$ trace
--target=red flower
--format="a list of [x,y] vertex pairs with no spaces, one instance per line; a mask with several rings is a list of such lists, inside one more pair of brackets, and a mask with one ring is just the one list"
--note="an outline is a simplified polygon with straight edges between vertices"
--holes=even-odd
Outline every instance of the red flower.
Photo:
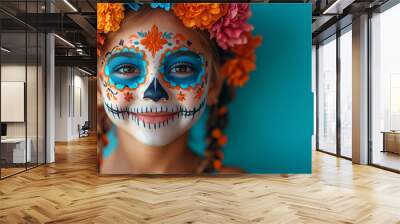
[[251,15],[250,7],[248,3],[229,3],[228,13],[219,19],[212,27],[210,31],[211,38],[215,38],[219,46],[225,50],[236,45],[241,45],[247,43],[247,37],[245,34],[246,32],[250,32],[253,28],[247,21]]

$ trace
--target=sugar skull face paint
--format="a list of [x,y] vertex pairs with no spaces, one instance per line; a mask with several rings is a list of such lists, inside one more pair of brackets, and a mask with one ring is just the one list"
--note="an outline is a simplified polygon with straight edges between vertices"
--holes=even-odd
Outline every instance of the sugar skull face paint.
[[147,145],[158,146],[169,144],[188,130],[197,120],[204,110],[207,98],[208,80],[207,55],[193,31],[186,28],[178,21],[176,25],[168,23],[156,24],[149,21],[133,26],[127,17],[127,23],[122,25],[120,30],[106,39],[111,41],[105,46],[108,50],[101,58],[99,66],[99,78],[105,110],[108,116],[117,127],[122,128],[139,141]]
[[147,71],[146,67],[147,63],[144,58],[144,52],[136,52],[134,49],[124,48],[122,50],[118,50],[114,51],[111,55],[107,57],[107,64],[105,65],[104,72],[109,78],[110,84],[114,86],[120,90],[126,87],[133,89],[137,88],[139,84],[141,84],[144,82]]

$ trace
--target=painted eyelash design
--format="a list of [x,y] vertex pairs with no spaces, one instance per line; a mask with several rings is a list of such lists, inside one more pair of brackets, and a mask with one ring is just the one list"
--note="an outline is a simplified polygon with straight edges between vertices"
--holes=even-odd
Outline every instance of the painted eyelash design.
[[[109,77],[109,83],[116,88],[120,90],[126,87],[133,89],[144,83],[147,71],[147,67],[148,63],[146,60],[144,52],[136,48],[124,47],[119,46],[112,48],[111,52],[107,52],[105,59],[104,74]],[[133,75],[124,76],[125,73],[118,72],[116,71],[120,69],[126,67],[134,68],[134,70],[138,73]]]
[[[171,120],[171,122],[173,121],[181,116],[186,118],[189,117],[193,120],[196,114],[197,114],[204,108],[206,101],[206,97],[198,106],[191,109],[185,108],[181,106],[177,106],[172,108],[164,107],[161,106],[156,108],[146,107],[129,107],[123,108],[116,105],[104,103],[105,106],[109,112],[113,115],[114,119],[122,119],[120,120],[130,119],[134,121],[138,126],[142,125],[144,128],[155,129],[167,126]],[[165,121],[156,123],[145,122],[145,121],[140,119],[137,115],[147,113],[151,113],[154,112],[160,112],[177,113],[169,119]]]
[[172,65],[167,68],[167,71],[169,71],[174,67],[178,66],[183,65],[190,67],[193,69],[193,65],[190,63],[182,61],[183,62],[179,61],[177,62],[176,62]]

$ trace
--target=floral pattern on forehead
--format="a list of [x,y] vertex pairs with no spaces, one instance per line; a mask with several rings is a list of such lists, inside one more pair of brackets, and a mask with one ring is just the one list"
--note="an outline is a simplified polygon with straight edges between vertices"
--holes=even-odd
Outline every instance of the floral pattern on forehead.
[[151,52],[152,57],[155,57],[156,53],[163,48],[164,45],[168,43],[167,39],[165,35],[167,33],[159,32],[157,25],[153,25],[150,31],[146,33],[143,33],[139,32],[139,35],[144,38],[140,41],[140,44],[144,46],[149,52]]
[[192,46],[192,41],[187,38],[181,33],[176,33],[166,31],[162,32],[159,29],[157,25],[153,24],[152,28],[148,31],[144,31],[135,33],[130,36],[128,40],[128,44],[133,45],[136,47],[140,47],[141,46],[151,53],[152,57],[155,57],[158,52],[163,49],[169,47],[173,47],[176,45],[183,46],[189,48]]

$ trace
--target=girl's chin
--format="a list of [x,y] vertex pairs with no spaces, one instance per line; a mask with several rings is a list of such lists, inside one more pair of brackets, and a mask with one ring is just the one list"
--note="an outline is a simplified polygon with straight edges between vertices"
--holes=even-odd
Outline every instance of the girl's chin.
[[[123,125],[121,127],[126,133],[137,141],[144,145],[155,147],[162,147],[170,144],[185,133],[190,127],[185,128],[183,127],[177,127],[173,125],[167,127],[161,128],[154,128],[154,125],[150,128],[137,127],[135,123],[135,126],[127,125],[129,126]],[[146,127],[150,125],[146,124]]]

